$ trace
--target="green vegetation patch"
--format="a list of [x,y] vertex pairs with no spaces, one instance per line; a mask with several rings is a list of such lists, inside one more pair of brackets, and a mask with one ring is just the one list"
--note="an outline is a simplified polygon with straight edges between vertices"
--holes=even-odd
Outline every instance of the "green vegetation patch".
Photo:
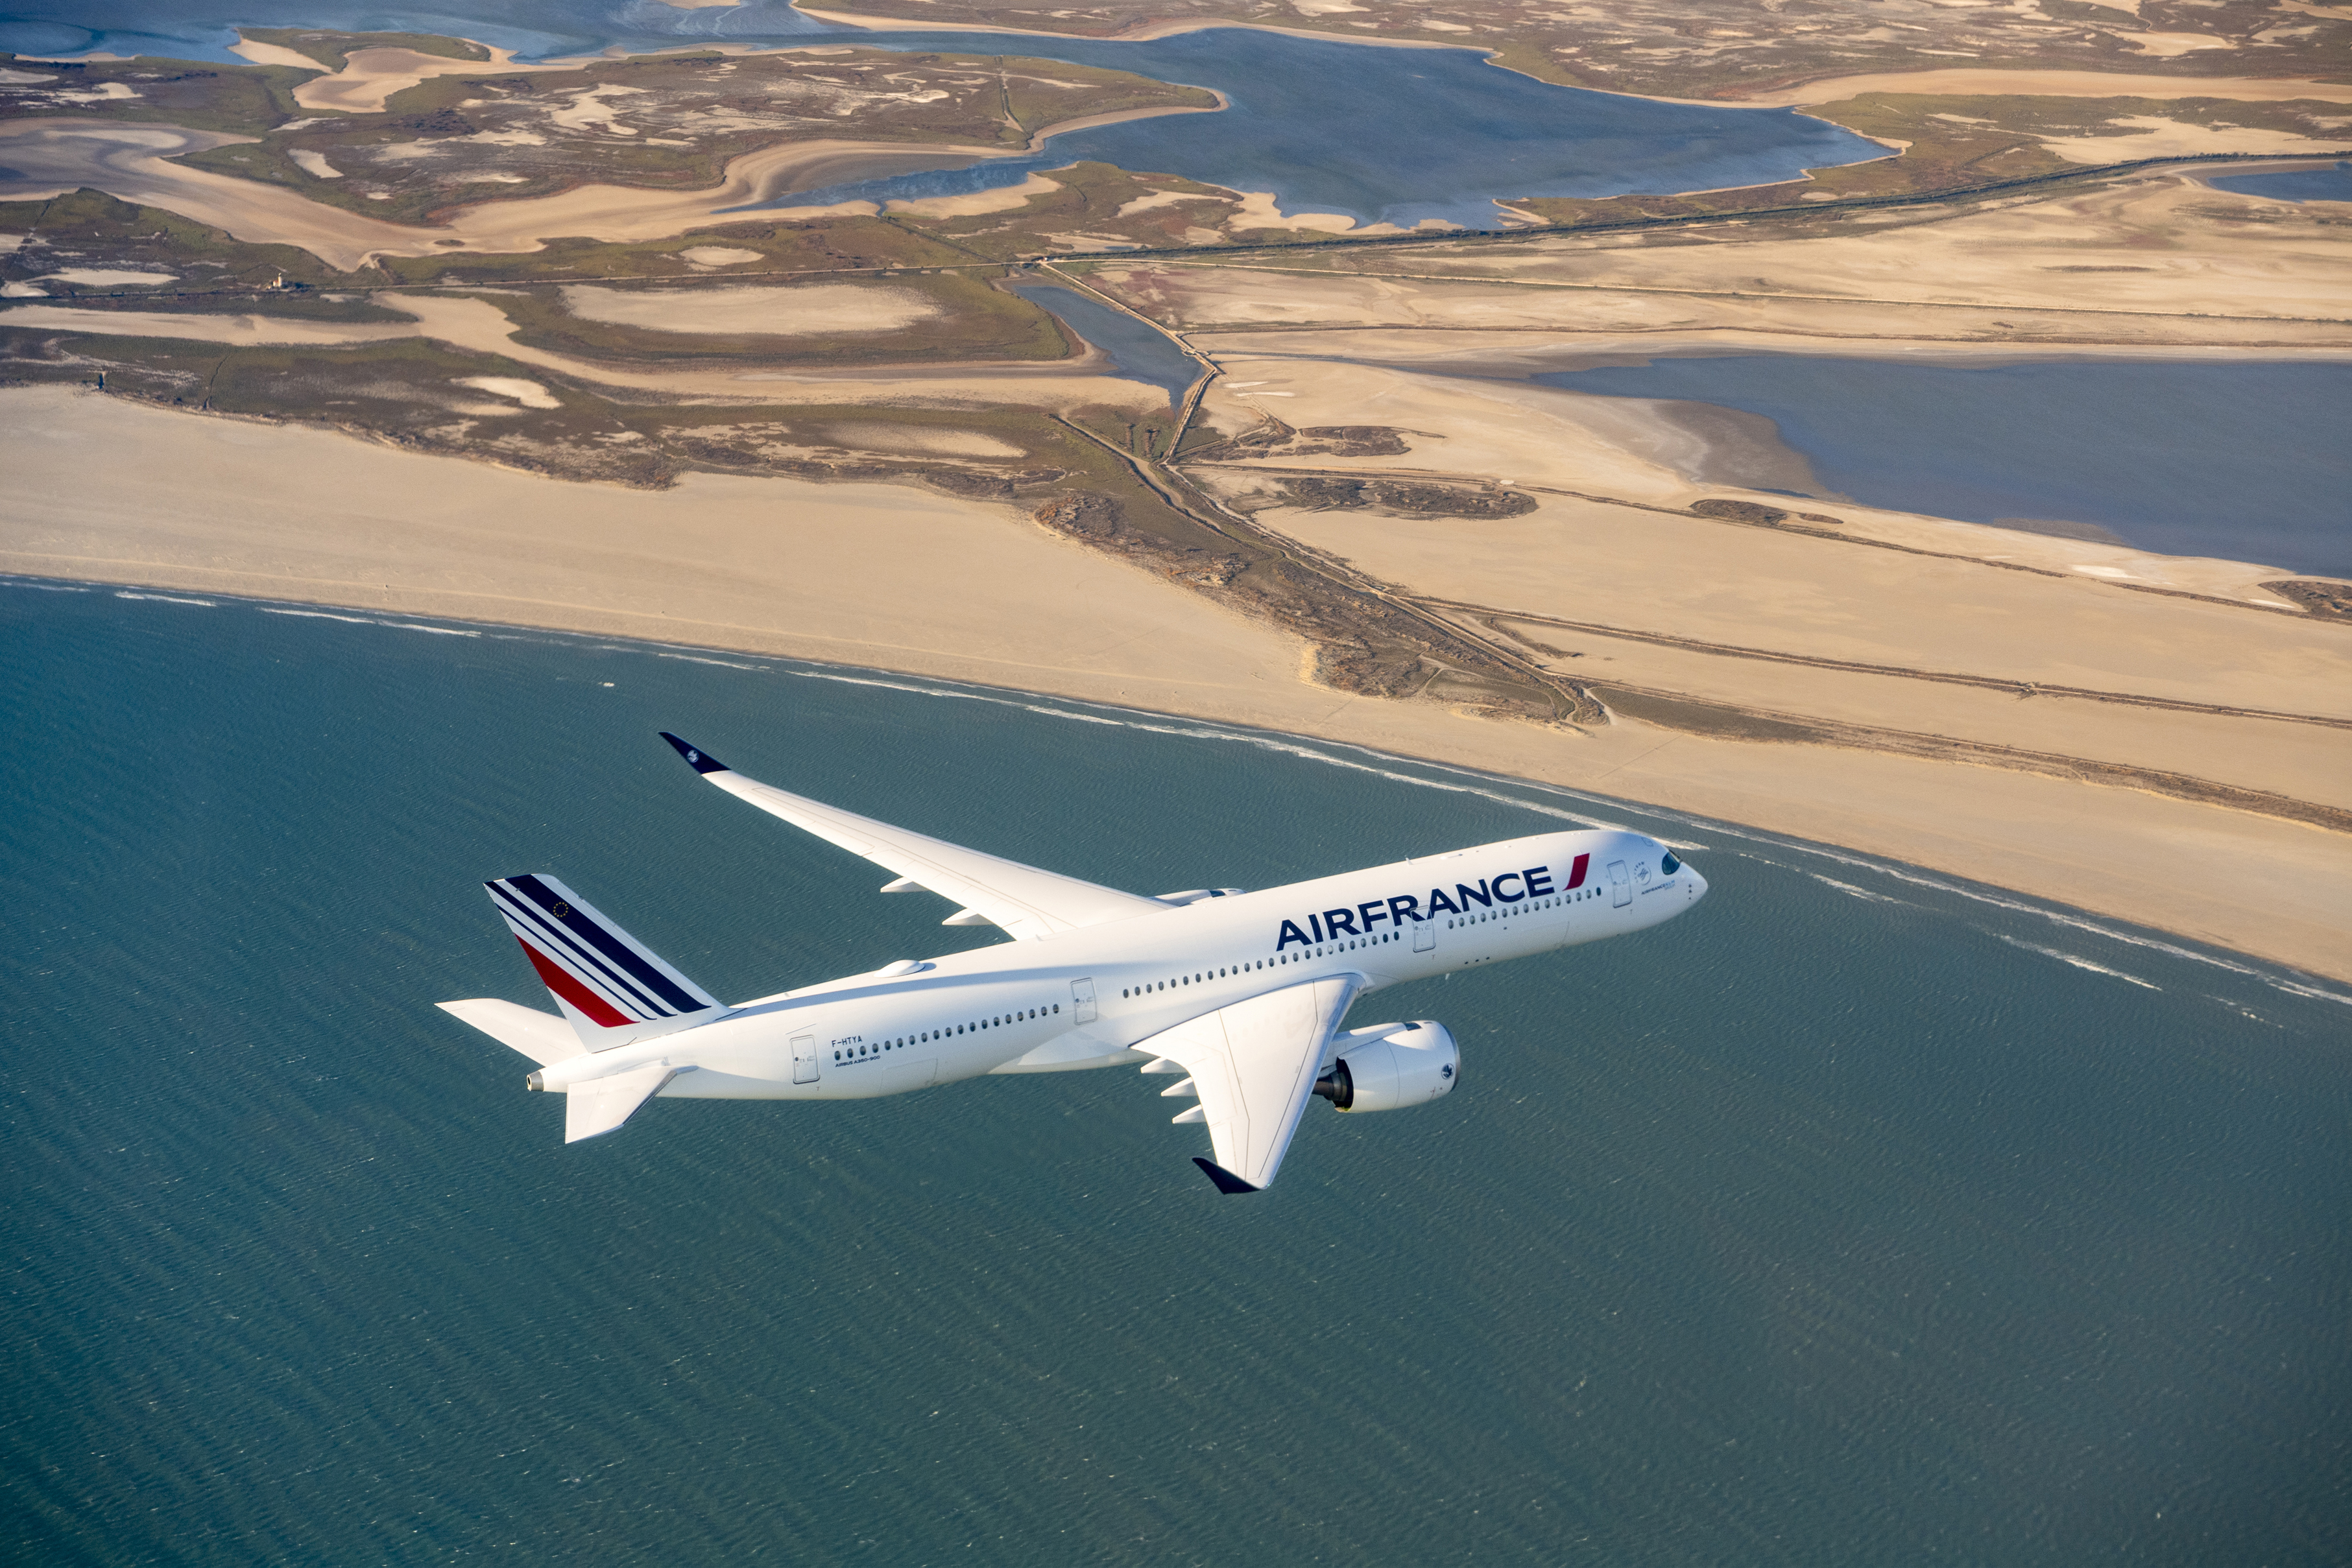
[[[1082,162],[1042,172],[1059,188],[1031,196],[1018,208],[958,217],[937,218],[910,214],[893,214],[893,220],[979,259],[1009,259],[1071,249],[1075,238],[1145,247],[1185,246],[1224,221],[1236,205],[1232,193],[1169,174],[1134,172],[1100,162]],[[1122,217],[1122,209],[1140,202],[1151,204]]]
[[[852,366],[957,361],[1060,360],[1077,352],[1051,315],[1018,296],[961,273],[798,280],[752,279],[731,285],[586,286],[588,296],[553,286],[493,296],[495,305],[518,326],[517,340],[529,347],[602,360],[635,363],[751,360],[769,364]],[[612,313],[617,308],[686,323],[709,319],[713,291],[729,304],[726,319],[773,322],[773,329],[676,330],[598,319],[576,312],[574,306]],[[887,319],[917,312],[918,319],[878,329],[854,324],[859,319]]]
[[[88,188],[44,201],[0,203],[0,232],[26,236],[15,249],[0,254],[0,282],[38,281],[38,287],[58,297],[135,294],[142,303],[183,309],[206,294],[233,293],[240,309],[271,308],[269,302],[291,303],[295,289],[270,289],[279,280],[313,288],[343,277],[309,252],[291,246],[250,244],[163,209],[126,203]],[[50,276],[67,268],[167,275],[171,281],[150,289],[127,289],[120,283],[75,282]]]
[[543,196],[591,183],[678,191],[717,187],[732,158],[778,143],[819,141],[905,143],[908,153],[843,157],[805,172],[808,188],[879,172],[955,166],[971,160],[950,147],[1022,149],[1044,127],[1079,117],[1215,105],[1214,95],[1122,72],[1003,57],[903,53],[841,47],[755,55],[679,53],[598,61],[572,70],[456,75],[430,78],[391,96],[383,113],[307,119],[259,142],[187,154],[191,165],[289,187],[312,199],[385,221],[426,224],[466,204]]
[[[501,286],[531,282],[621,278],[742,277],[769,273],[823,272],[853,269],[914,270],[971,262],[970,253],[932,240],[899,223],[871,217],[851,217],[810,224],[727,224],[651,241],[617,244],[576,237],[551,239],[538,252],[478,254],[452,249],[446,254],[379,258],[376,267],[400,283]],[[758,260],[715,267],[698,266],[685,253],[707,248],[755,252]]]
[[257,136],[303,112],[293,103],[292,91],[314,74],[288,67],[226,66],[145,57],[124,61],[46,62],[0,53],[9,76],[33,78],[0,82],[0,120],[71,116],[137,122],[163,122],[210,131]]

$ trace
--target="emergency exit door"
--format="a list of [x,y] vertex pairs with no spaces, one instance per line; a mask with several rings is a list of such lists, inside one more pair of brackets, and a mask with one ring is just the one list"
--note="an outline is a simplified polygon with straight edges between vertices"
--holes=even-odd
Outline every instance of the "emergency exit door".
[[1627,862],[1618,861],[1608,863],[1608,873],[1612,886],[1612,906],[1623,907],[1632,902],[1633,894]]
[[793,1036],[791,1042],[793,1063],[793,1082],[797,1083],[810,1083],[818,1082],[820,1074],[817,1042],[814,1035]]

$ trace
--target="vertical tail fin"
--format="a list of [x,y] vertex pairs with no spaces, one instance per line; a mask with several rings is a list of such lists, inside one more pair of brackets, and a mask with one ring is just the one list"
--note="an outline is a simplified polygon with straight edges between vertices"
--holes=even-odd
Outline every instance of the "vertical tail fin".
[[714,1020],[731,1011],[551,877],[522,874],[485,883],[495,904],[587,1051],[595,1051],[670,1033]]

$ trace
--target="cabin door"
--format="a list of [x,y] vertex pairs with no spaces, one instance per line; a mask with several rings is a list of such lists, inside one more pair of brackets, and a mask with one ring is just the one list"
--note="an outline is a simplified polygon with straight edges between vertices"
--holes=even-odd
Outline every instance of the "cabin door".
[[1609,862],[1608,873],[1612,886],[1612,906],[1622,907],[1632,903],[1633,894],[1627,863],[1622,861]]
[[1073,1004],[1073,1021],[1077,1024],[1092,1023],[1097,1017],[1094,982],[1089,978],[1081,978],[1072,981]]
[[817,1082],[820,1075],[817,1042],[814,1035],[793,1036],[791,1041],[793,1061],[793,1082],[797,1084]]
[[1437,923],[1433,919],[1423,918],[1416,921],[1413,929],[1412,951],[1419,953],[1433,952],[1436,945]]

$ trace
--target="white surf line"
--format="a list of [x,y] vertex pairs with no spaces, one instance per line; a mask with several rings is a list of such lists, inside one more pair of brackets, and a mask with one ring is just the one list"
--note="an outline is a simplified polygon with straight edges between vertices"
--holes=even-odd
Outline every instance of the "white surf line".
[[[261,612],[297,618],[320,619],[450,636],[478,637],[484,634],[478,630],[436,626],[415,622],[387,620],[376,617],[337,614],[326,612],[277,608],[257,605]],[[143,597],[133,595],[120,595],[120,597]]]
[[[1081,699],[1016,700],[976,691],[954,691],[814,671],[791,670],[779,672],[800,676],[1015,707],[1045,716],[1104,725],[1174,737],[1240,744],[1425,789],[1479,797],[1517,809],[1595,829],[1628,831],[1620,824],[1594,820],[1559,808],[1518,799],[1494,788],[1430,779],[1331,755],[1308,739],[1216,725],[1213,721],[1172,721],[1138,710],[1108,707],[1107,713],[1086,713],[1055,705],[1065,701],[1076,705]],[[1672,847],[1700,850],[1700,844],[1676,844]],[[1411,763],[1417,759],[1391,758],[1394,763]]]
[[2042,955],[2084,970],[2121,979],[2138,987],[2161,992],[2163,988],[2127,973],[2103,966],[2084,957],[2000,934],[1994,933],[1999,939],[2013,946]]
[[116,599],[157,601],[209,608],[217,607],[214,601],[210,601],[155,593],[147,593],[127,591],[117,591],[113,595]]
[[679,653],[661,652],[656,656],[665,659],[759,673],[774,673],[767,666]]
[[1855,898],[1871,902],[1881,902],[1908,906],[1906,901],[1883,894],[1861,888],[1816,873],[1807,872],[1806,875],[1816,881]]

